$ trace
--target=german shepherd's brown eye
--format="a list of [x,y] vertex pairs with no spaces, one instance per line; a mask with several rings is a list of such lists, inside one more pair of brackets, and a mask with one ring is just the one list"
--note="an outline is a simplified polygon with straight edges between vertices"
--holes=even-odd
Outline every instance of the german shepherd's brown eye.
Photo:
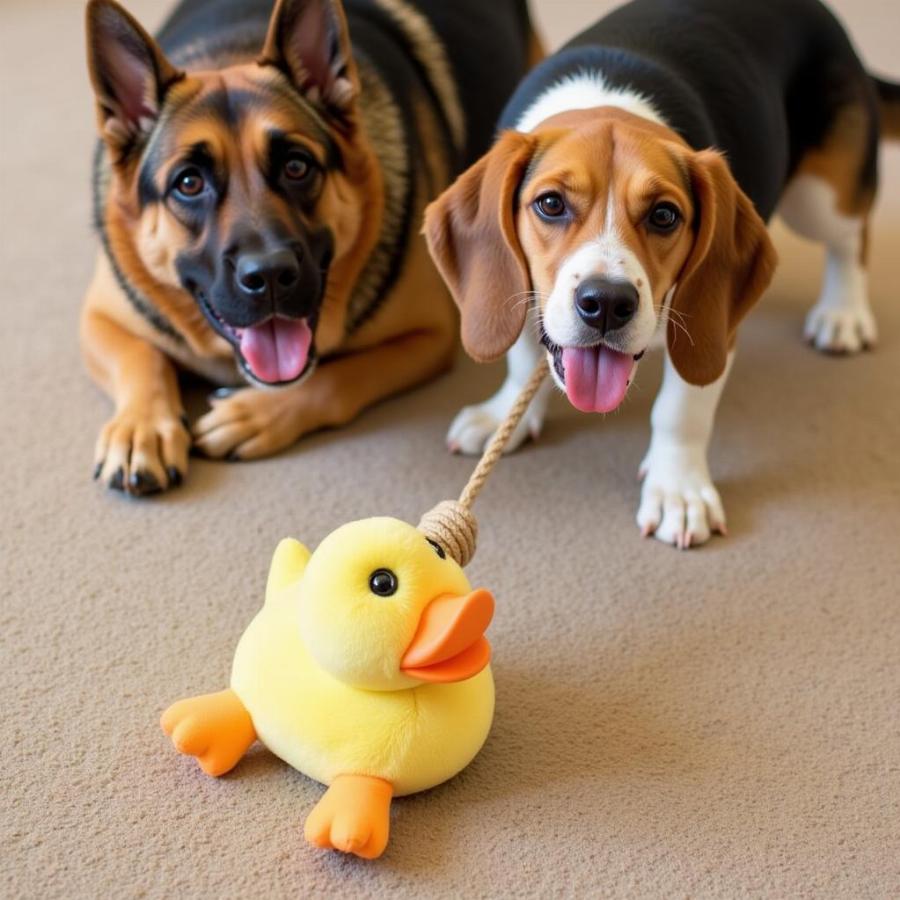
[[681,219],[681,214],[677,207],[673,204],[668,202],[663,202],[658,204],[652,209],[648,218],[648,223],[652,230],[663,233],[671,232],[677,226]]
[[302,181],[312,172],[312,166],[308,158],[304,154],[296,153],[288,157],[284,165],[284,174],[289,180],[296,181]]
[[200,195],[203,191],[205,187],[205,180],[202,174],[197,169],[191,168],[185,170],[178,175],[175,181],[174,188],[177,194],[185,198],[194,198]]
[[549,192],[539,197],[535,202],[535,207],[541,217],[547,219],[556,219],[564,216],[567,210],[566,204],[561,195],[555,192]]

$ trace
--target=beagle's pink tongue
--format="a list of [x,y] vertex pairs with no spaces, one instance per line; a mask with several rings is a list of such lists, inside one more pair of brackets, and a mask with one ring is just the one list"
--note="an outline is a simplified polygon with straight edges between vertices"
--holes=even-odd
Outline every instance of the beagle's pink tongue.
[[621,353],[603,345],[586,348],[564,348],[562,358],[565,377],[566,393],[571,404],[582,412],[609,412],[617,408],[625,397],[634,363],[633,355]]
[[312,340],[312,332],[306,320],[275,317],[261,324],[244,329],[240,332],[240,347],[242,355],[253,375],[262,382],[272,383],[291,381],[299,376],[306,365]]

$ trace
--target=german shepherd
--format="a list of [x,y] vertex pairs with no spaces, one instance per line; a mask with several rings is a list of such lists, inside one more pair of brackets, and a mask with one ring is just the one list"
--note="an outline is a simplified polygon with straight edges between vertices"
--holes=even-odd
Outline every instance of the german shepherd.
[[[183,0],[154,39],[114,0],[91,0],[87,7],[87,46],[101,139],[94,176],[95,219],[103,248],[83,308],[81,339],[88,370],[115,402],[115,415],[100,432],[94,476],[110,487],[140,496],[178,485],[186,475],[190,446],[212,458],[249,459],[277,452],[310,431],[347,422],[368,406],[448,368],[456,345],[454,306],[431,262],[418,228],[424,206],[489,147],[501,108],[539,51],[524,0],[280,0],[214,0]],[[213,394],[210,410],[191,426],[185,417],[175,365],[200,374],[226,390]]]

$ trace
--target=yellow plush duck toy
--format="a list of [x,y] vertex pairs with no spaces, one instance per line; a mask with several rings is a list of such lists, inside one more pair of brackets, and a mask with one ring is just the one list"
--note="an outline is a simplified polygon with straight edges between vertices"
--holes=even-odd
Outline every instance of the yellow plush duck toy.
[[409,524],[390,518],[374,518],[346,524],[329,535],[313,553],[291,538],[280,542],[271,564],[264,606],[241,637],[235,654],[230,689],[177,702],[162,715],[161,726],[180,752],[196,757],[206,774],[221,775],[232,769],[256,739],[301,772],[330,787],[306,820],[305,837],[312,844],[374,859],[384,851],[388,837],[391,798],[427,789],[453,777],[473,759],[486,739],[493,718],[494,690],[489,664],[490,646],[483,635],[493,615],[494,601],[488,590],[473,591],[460,565],[447,557],[440,545]]

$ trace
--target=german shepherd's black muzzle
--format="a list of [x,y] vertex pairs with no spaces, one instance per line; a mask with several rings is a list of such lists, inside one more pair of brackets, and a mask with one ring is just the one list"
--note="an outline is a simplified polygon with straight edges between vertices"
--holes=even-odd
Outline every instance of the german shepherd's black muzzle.
[[311,372],[315,362],[314,333],[325,291],[333,249],[333,239],[328,229],[321,229],[291,240],[266,238],[259,234],[244,234],[228,242],[224,252],[212,248],[180,255],[175,266],[184,287],[193,294],[213,328],[234,346],[243,370],[252,380],[267,385],[282,385],[296,381]]

